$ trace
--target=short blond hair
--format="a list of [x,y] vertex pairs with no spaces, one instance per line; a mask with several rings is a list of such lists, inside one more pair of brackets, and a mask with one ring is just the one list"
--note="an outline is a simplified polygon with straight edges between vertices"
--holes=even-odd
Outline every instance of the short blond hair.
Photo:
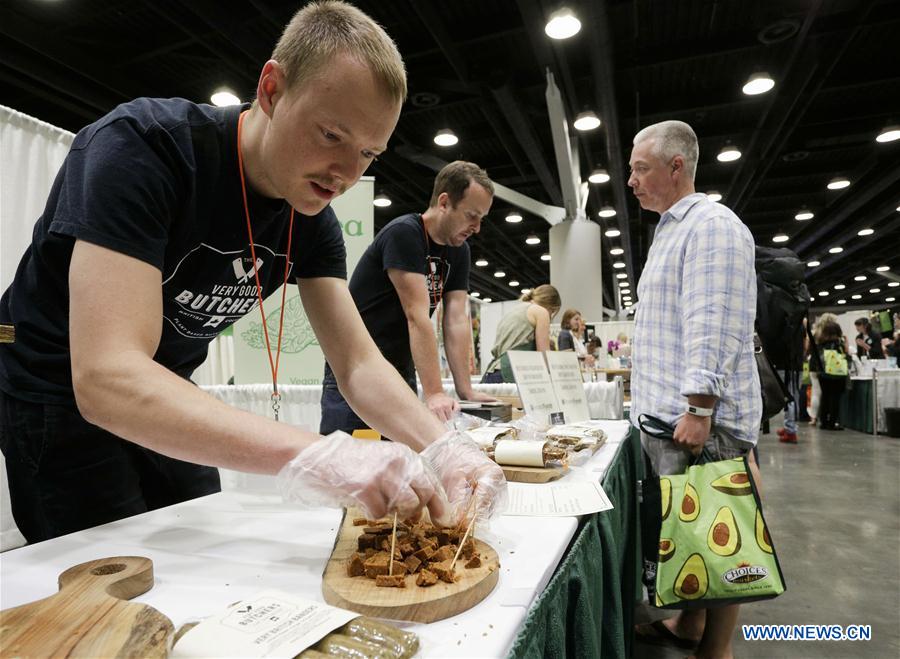
[[348,54],[369,67],[394,101],[402,103],[407,97],[407,80],[405,66],[395,43],[379,24],[359,9],[347,3],[336,0],[325,0],[310,3],[297,11],[286,27],[272,54],[272,58],[280,64],[285,74],[289,87],[302,83],[324,69],[327,64],[340,54]]

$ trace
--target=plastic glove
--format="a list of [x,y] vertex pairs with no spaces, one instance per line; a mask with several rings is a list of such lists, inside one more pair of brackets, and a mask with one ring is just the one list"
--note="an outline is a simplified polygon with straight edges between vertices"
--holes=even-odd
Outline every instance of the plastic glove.
[[278,477],[279,489],[285,501],[297,503],[310,507],[358,507],[369,519],[377,519],[395,511],[403,519],[416,518],[424,507],[428,508],[432,519],[445,519],[450,511],[446,495],[437,476],[421,457],[404,444],[355,439],[342,432],[335,432],[304,449],[280,470]]
[[504,509],[507,495],[506,480],[501,467],[487,457],[479,448],[472,438],[462,432],[453,431],[446,434],[422,451],[421,455],[432,467],[440,479],[448,498],[451,511],[450,524],[465,523],[463,519],[469,507],[473,493],[475,498],[474,511],[477,518],[483,523]]

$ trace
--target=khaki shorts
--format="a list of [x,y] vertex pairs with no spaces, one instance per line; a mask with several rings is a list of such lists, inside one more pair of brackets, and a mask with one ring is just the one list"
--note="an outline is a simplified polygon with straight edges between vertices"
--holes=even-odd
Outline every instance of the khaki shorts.
[[[692,454],[675,446],[671,439],[661,439],[650,435],[642,431],[641,436],[642,447],[649,459],[655,474],[662,475],[682,474],[692,461]],[[737,439],[727,432],[719,428],[713,428],[706,442],[705,447],[713,461],[725,460],[746,455],[752,450],[753,444]]]

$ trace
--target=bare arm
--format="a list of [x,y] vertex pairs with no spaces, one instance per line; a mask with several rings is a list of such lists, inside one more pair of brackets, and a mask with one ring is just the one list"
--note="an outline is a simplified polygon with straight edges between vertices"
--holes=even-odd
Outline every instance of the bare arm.
[[86,242],[76,241],[69,272],[70,300],[70,343],[74,394],[80,411],[88,421],[137,444],[178,459],[203,464],[272,475],[319,436],[230,407],[153,361],[162,333],[161,272],[140,260]]
[[444,394],[440,371],[437,341],[429,313],[430,306],[425,275],[393,268],[389,268],[387,273],[400,299],[406,318],[411,352],[416,370],[422,383],[424,397],[427,407],[442,421],[449,420],[458,408],[458,402]]
[[298,280],[302,301],[310,322],[336,378],[340,390],[356,413],[368,424],[383,434],[401,442],[418,451],[439,438],[446,431],[436,417],[429,413],[399,374],[383,357],[366,329],[349,292],[346,282],[340,279],[324,277]]
[[467,312],[468,296],[465,290],[454,290],[446,293],[443,298],[444,313],[443,324],[446,353],[458,396],[465,400],[496,400],[490,397],[474,392],[471,385],[469,362],[471,334],[471,322]]
[[540,352],[551,350],[550,341],[550,333],[549,329],[550,323],[550,316],[548,310],[536,304],[531,304],[526,313],[529,320],[535,326],[535,336],[536,350]]

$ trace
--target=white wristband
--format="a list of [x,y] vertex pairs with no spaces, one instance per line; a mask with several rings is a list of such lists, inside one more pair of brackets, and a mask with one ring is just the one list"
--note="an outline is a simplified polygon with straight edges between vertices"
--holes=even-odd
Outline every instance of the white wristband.
[[713,415],[714,409],[712,408],[705,408],[689,405],[688,404],[687,413],[700,417],[709,417]]

